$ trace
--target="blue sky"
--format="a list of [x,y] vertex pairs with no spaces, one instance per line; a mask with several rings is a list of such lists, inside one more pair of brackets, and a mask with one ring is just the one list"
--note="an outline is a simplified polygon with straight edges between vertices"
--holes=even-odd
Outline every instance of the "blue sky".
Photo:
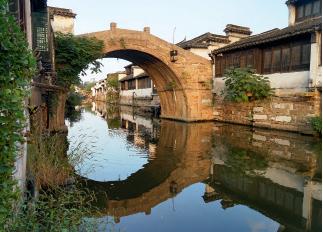
[[[207,32],[222,34],[226,24],[235,24],[250,27],[254,34],[256,34],[276,27],[281,28],[287,26],[288,20],[288,11],[284,0],[201,0],[135,0],[119,0],[115,1],[103,0],[48,0],[48,5],[57,7],[70,8],[77,14],[75,25],[75,33],[80,34],[94,31],[107,30],[111,22],[118,22],[118,27],[138,30],[142,30],[144,26],[150,26],[151,33],[167,41],[172,42],[174,26],[176,27],[175,38],[175,42],[178,42],[185,38],[190,39]],[[104,67],[101,74],[95,75],[89,75],[82,80],[88,80],[92,78],[99,79],[103,79],[106,73],[120,70],[128,63],[121,60],[109,59],[103,59]]]

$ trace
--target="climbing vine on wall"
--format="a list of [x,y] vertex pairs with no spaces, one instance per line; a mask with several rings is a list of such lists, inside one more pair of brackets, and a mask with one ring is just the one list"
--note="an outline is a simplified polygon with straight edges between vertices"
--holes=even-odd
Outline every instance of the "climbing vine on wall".
[[22,131],[25,125],[24,108],[24,100],[28,93],[28,88],[31,78],[35,73],[36,62],[28,48],[24,35],[21,31],[14,18],[7,10],[8,5],[7,0],[0,0],[0,129],[0,205],[0,230],[6,227],[6,223],[10,220],[14,203],[18,196],[17,192],[13,191],[15,183],[12,177],[15,159],[19,149],[19,145],[23,140]]
[[102,65],[98,59],[102,58],[103,54],[102,55],[103,46],[104,46],[103,42],[95,38],[91,38],[75,36],[71,34],[64,34],[58,33],[55,37],[55,57],[57,76],[58,76],[56,84],[69,88],[72,84],[80,84],[80,75],[85,75],[85,72],[88,68],[93,74],[99,72]]

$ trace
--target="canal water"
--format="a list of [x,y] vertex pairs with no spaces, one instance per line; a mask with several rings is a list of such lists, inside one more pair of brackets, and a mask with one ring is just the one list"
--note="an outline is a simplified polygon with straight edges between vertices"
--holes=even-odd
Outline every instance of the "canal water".
[[252,232],[295,231],[321,231],[321,141],[317,138],[291,133],[257,129],[241,126],[210,122],[206,123],[184,123],[157,119],[143,116],[128,107],[110,107],[102,103],[93,103],[91,107],[81,107],[79,115],[68,121],[69,131],[70,149],[81,143],[93,153],[78,170],[78,174],[87,180],[88,187],[96,193],[97,200],[95,204],[103,214],[99,218],[93,217],[102,222],[101,229],[108,231],[145,231],[227,231]]

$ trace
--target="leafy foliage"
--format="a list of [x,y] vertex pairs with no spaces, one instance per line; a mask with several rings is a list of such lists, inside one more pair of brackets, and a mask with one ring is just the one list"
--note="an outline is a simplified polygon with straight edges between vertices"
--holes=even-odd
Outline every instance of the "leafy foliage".
[[108,74],[107,79],[107,87],[109,87],[117,91],[118,91],[119,87],[118,75],[114,73],[115,74]]
[[108,74],[107,79],[107,89],[106,98],[107,102],[111,104],[115,104],[118,103],[119,99],[119,85],[118,76],[115,72],[114,74]]
[[225,79],[225,91],[222,93],[225,95],[225,99],[232,101],[239,102],[247,102],[251,100],[257,100],[266,98],[272,95],[273,91],[270,87],[269,78],[258,75],[256,75],[254,70],[249,68],[232,68],[227,70],[226,71],[225,76],[224,81]]
[[36,62],[29,49],[23,33],[21,31],[14,18],[7,10],[7,0],[0,0],[0,129],[0,217],[0,230],[5,227],[9,217],[12,216],[14,202],[18,197],[17,192],[12,190],[15,183],[12,179],[12,175],[14,167],[14,163],[19,149],[19,144],[23,142],[22,131],[25,124],[24,109],[24,101],[28,94],[28,86],[31,79],[35,72]]
[[225,162],[228,166],[232,168],[235,172],[247,174],[252,175],[256,174],[258,175],[268,167],[268,163],[266,159],[258,154],[252,151],[228,146],[228,151],[229,153],[228,158]]
[[92,214],[100,215],[100,213],[92,204],[95,199],[95,194],[86,188],[85,184],[75,175],[75,169],[83,164],[84,161],[92,157],[92,151],[81,142],[76,144],[67,155],[68,144],[66,134],[56,134],[51,136],[40,134],[40,131],[34,130],[31,135],[28,156],[28,165],[30,173],[34,180],[34,184],[39,191],[36,202],[30,202],[26,201],[23,205],[19,207],[20,209],[7,223],[8,227],[7,231],[24,231],[28,232],[37,231],[97,231],[98,226],[95,221],[84,220]]
[[321,134],[322,128],[322,118],[320,117],[312,117],[311,119],[310,117],[310,122],[313,129],[315,131],[320,134]]
[[73,84],[80,84],[80,75],[86,75],[85,70],[90,69],[92,73],[99,73],[102,65],[98,59],[102,58],[103,42],[94,38],[79,37],[71,34],[66,34],[58,33],[55,38],[55,52],[56,70],[58,75],[57,84],[69,88]]
[[91,92],[91,88],[95,86],[95,82],[85,82],[83,86],[85,87],[83,87],[86,92]]
[[84,97],[80,94],[76,92],[72,91],[68,94],[65,107],[68,109],[70,108],[74,109],[76,106],[81,105],[82,101]]

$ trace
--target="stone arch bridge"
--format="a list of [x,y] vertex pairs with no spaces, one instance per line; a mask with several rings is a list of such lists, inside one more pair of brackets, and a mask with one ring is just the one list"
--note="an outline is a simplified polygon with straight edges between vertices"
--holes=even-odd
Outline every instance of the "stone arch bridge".
[[143,31],[138,31],[122,29],[117,28],[116,23],[110,23],[110,30],[90,33],[81,35],[81,36],[94,37],[100,40],[104,41],[104,53],[106,58],[118,58],[130,61],[144,69],[152,79],[156,86],[161,102],[162,117],[190,122],[190,121],[213,120],[212,111],[212,66],[210,61],[150,34],[150,29],[146,26]]

